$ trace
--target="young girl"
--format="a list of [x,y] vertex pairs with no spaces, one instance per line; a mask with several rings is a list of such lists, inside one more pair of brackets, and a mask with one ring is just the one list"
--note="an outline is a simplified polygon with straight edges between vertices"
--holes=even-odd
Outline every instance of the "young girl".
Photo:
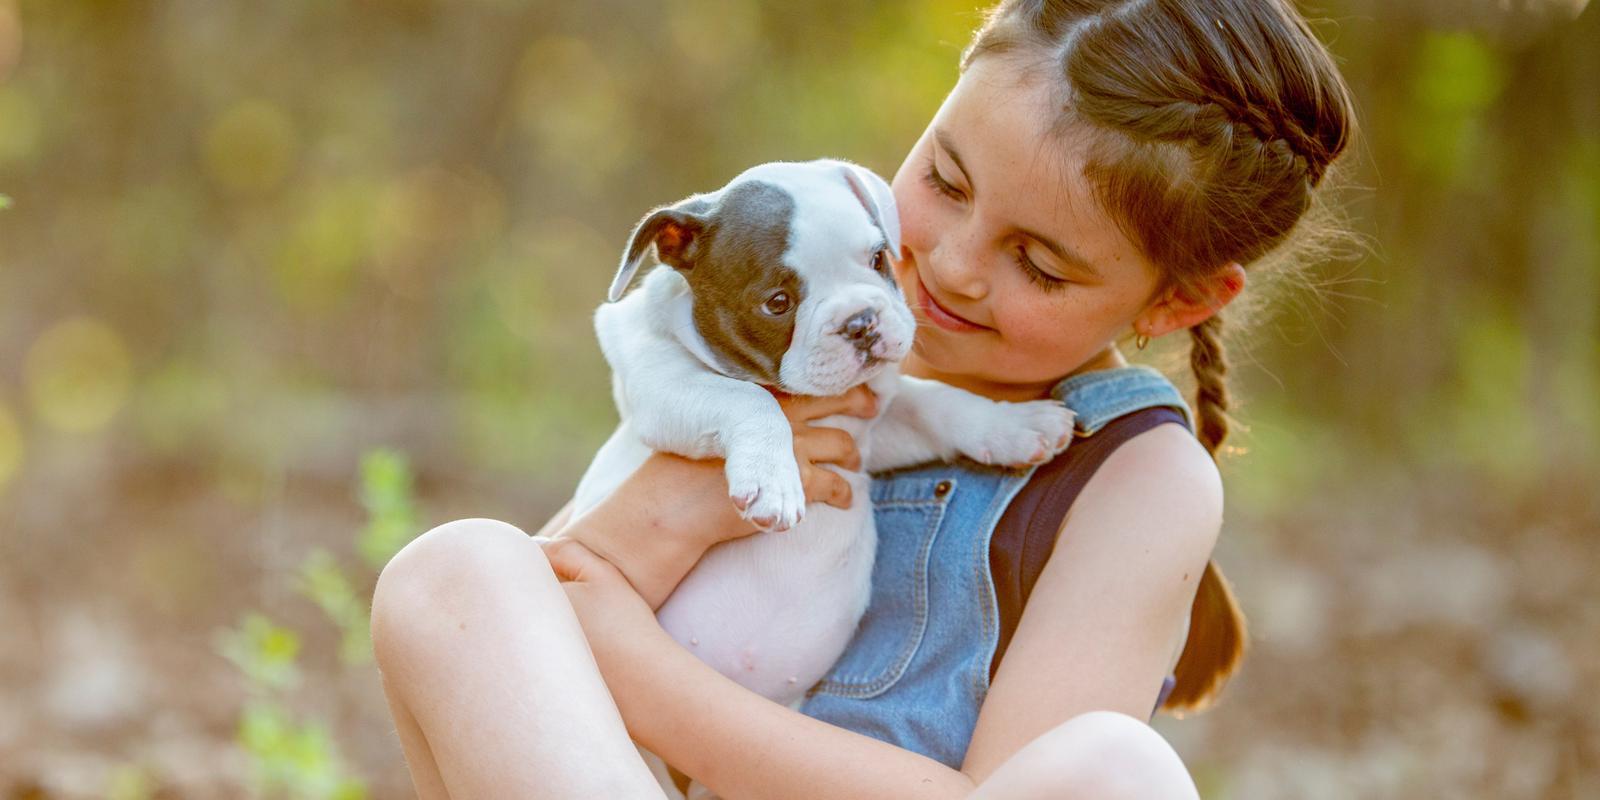
[[[433,529],[408,547],[385,569],[374,596],[373,634],[387,695],[420,797],[662,797],[629,737],[725,798],[1197,797],[1179,759],[1143,721],[1155,706],[1194,707],[1207,701],[1238,660],[1243,624],[1207,559],[1220,526],[1222,488],[1211,456],[1226,434],[1219,310],[1242,291],[1248,266],[1285,243],[1352,134],[1349,98],[1329,56],[1286,0],[1005,0],[965,52],[962,77],[893,180],[905,239],[894,272],[920,322],[916,347],[901,369],[1004,401],[1059,397],[1078,412],[1080,438],[1055,462],[1027,472],[939,464],[877,477],[873,490],[880,540],[871,604],[851,646],[798,713],[764,700],[715,673],[665,635],[651,613],[710,545],[750,533],[728,502],[720,465],[658,455],[590,514],[552,519],[545,547],[503,523],[469,519]],[[836,413],[871,414],[872,397],[858,391],[841,398],[785,398],[810,499],[851,503],[838,478],[815,464],[857,465],[850,441],[805,421]],[[1127,366],[1115,343],[1131,331],[1137,343],[1186,329],[1198,388],[1193,419],[1178,392],[1153,370]]]

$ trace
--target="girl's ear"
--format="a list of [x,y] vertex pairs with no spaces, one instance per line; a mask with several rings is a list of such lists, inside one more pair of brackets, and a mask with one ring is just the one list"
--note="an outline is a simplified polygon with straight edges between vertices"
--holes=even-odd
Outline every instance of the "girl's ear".
[[1246,284],[1246,272],[1239,263],[1231,263],[1207,277],[1195,282],[1174,285],[1164,290],[1156,299],[1134,322],[1134,329],[1139,335],[1155,338],[1175,330],[1186,329],[1213,316],[1240,294]]

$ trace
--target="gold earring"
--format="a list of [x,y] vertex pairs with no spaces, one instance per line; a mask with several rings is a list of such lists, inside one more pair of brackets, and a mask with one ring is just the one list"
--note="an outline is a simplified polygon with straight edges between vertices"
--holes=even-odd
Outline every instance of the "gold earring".
[[1150,337],[1145,334],[1137,334],[1135,342],[1136,348],[1139,350],[1144,350],[1149,343]]

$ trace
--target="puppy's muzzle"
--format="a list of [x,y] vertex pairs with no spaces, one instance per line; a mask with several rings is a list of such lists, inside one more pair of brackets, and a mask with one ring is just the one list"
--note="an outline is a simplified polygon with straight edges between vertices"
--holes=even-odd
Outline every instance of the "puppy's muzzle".
[[878,314],[876,310],[868,309],[857,314],[848,319],[840,330],[840,335],[852,343],[855,348],[870,357],[872,349],[879,341],[881,337],[877,330],[878,324]]

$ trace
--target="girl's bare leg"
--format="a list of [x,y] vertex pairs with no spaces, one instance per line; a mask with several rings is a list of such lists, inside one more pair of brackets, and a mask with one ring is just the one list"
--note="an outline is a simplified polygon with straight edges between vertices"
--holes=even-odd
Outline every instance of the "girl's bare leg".
[[407,546],[384,568],[375,592],[372,615],[374,647],[391,711],[420,797],[424,800],[503,798],[663,798],[663,794],[631,742],[564,593],[539,547],[522,530],[491,520],[462,520],[434,528]]
[[1081,714],[1042,735],[1009,759],[970,795],[967,800],[1199,800],[1198,792],[1180,758],[1157,732],[1144,723],[1123,714],[1104,711]]

